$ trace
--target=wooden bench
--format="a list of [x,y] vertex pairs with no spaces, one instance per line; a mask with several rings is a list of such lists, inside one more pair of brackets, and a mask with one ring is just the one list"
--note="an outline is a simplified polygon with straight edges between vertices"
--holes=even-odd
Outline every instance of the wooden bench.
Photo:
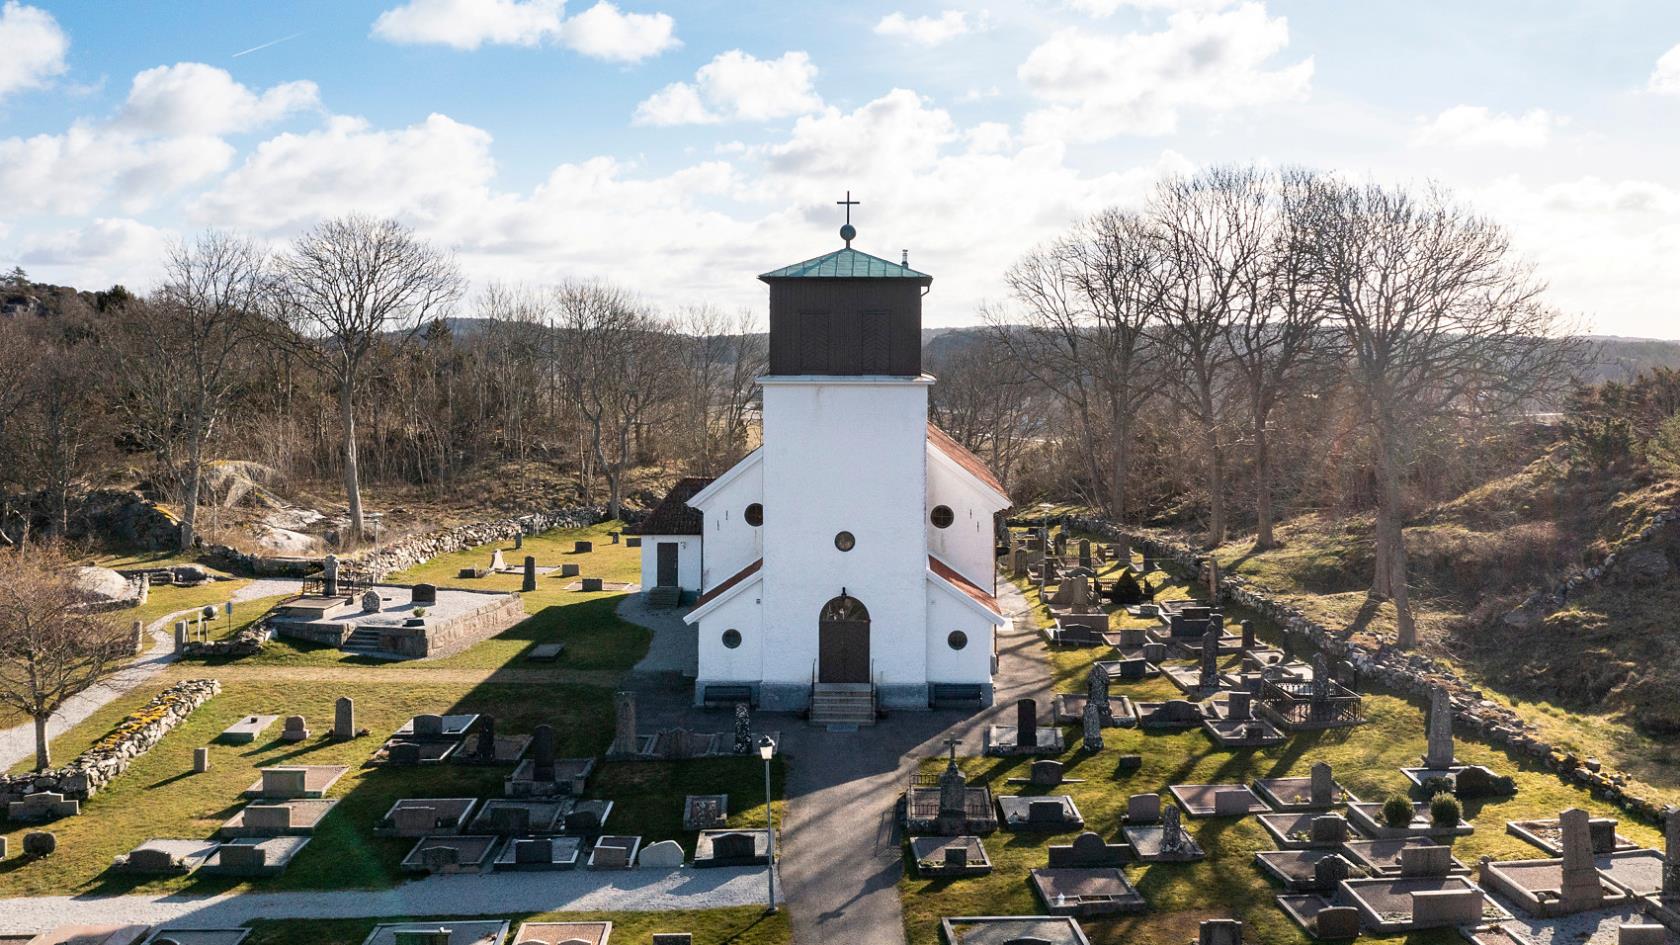
[[983,706],[984,688],[979,684],[969,684],[933,683],[930,688],[930,705],[934,708],[967,708]]
[[702,704],[706,707],[722,707],[729,708],[743,701],[756,706],[751,686],[735,684],[706,685],[702,691]]

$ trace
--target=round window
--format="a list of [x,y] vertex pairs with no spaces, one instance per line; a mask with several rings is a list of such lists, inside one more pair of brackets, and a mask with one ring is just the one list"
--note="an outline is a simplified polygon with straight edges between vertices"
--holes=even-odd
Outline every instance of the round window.
[[742,641],[742,634],[736,629],[731,628],[726,630],[722,635],[722,642],[725,647],[731,649],[738,648]]
[[753,503],[746,507],[744,514],[745,520],[750,526],[757,527],[762,526],[763,522],[763,506],[759,503]]
[[953,631],[948,635],[947,641],[949,646],[952,650],[961,650],[966,647],[968,640],[966,633],[959,630]]
[[940,505],[932,509],[930,515],[931,523],[936,527],[942,529],[948,528],[954,521],[954,513],[948,506]]
[[847,553],[855,547],[855,538],[851,532],[847,531],[840,531],[835,537],[835,546],[840,550]]

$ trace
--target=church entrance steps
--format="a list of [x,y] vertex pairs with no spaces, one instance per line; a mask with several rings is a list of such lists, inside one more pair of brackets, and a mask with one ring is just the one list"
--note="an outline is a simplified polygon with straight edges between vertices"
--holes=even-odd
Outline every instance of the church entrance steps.
[[874,724],[876,711],[874,687],[866,683],[818,683],[813,686],[809,719],[812,724],[828,726],[831,730],[842,726],[854,729],[858,726]]

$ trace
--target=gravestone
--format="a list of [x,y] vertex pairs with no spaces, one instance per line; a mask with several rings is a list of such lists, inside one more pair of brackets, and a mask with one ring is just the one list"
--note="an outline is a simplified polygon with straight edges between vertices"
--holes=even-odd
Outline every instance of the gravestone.
[[483,714],[478,721],[474,747],[471,754],[474,760],[484,763],[494,762],[496,758],[496,738],[495,729],[496,721],[494,716],[489,714]]
[[1338,888],[1339,883],[1349,878],[1351,867],[1347,860],[1338,854],[1333,854],[1317,861],[1314,867],[1314,889],[1334,891]]
[[562,578],[569,577],[576,577],[580,575],[580,565],[573,563],[563,563],[560,567],[560,575]]
[[1144,645],[1142,655],[1146,663],[1159,664],[1166,658],[1166,644],[1159,642],[1151,642]]
[[574,552],[579,554],[592,552],[593,545],[591,541],[585,540],[576,540],[574,546]]
[[1335,846],[1345,842],[1348,837],[1348,823],[1341,815],[1329,814],[1312,818],[1310,825],[1310,842],[1313,847]]
[[650,945],[692,945],[692,933],[653,933]]
[[585,592],[598,592],[604,589],[603,579],[596,577],[582,578],[580,584],[580,589]]
[[366,613],[378,613],[382,611],[383,607],[383,601],[381,596],[377,590],[370,589],[362,595],[361,601],[362,609]]
[[958,739],[952,738],[945,741],[949,754],[947,767],[939,779],[939,803],[936,826],[941,835],[954,836],[964,833],[967,822],[967,792],[966,779],[956,762],[956,749],[959,743]]
[[1216,919],[1199,922],[1197,945],[1243,945],[1243,924],[1240,920],[1228,919]]
[[194,749],[193,762],[193,771],[196,773],[204,773],[209,771],[211,764],[210,755],[208,747],[197,747]]
[[435,585],[428,583],[414,584],[411,590],[411,603],[415,605],[435,605],[437,600],[437,589]]
[[1162,809],[1159,795],[1154,793],[1131,795],[1128,800],[1126,822],[1130,824],[1154,824],[1160,820]]
[[327,554],[323,561],[323,597],[338,597],[339,562],[335,554]]
[[348,740],[356,737],[354,702],[350,697],[339,697],[335,702],[333,737],[338,740]]
[[1335,783],[1331,766],[1325,762],[1321,761],[1313,764],[1310,773],[1310,804],[1315,807],[1329,807],[1335,802]]
[[1256,645],[1256,635],[1253,621],[1249,619],[1243,619],[1239,624],[1241,635],[1241,647],[1245,650],[1252,650]]
[[532,748],[533,770],[532,779],[537,782],[550,782],[554,780],[555,772],[555,753],[554,730],[547,723],[536,726],[533,732]]
[[[138,653],[144,649],[145,637],[145,633],[143,621],[137,619],[132,623],[131,630],[131,635],[133,642],[133,652]],[[144,600],[139,602],[143,604]]]
[[294,743],[306,740],[310,733],[304,717],[296,715],[286,717],[283,730],[280,737],[282,741]]
[[57,849],[57,842],[56,835],[50,832],[38,831],[24,834],[22,841],[22,854],[28,858],[39,858],[52,855]]
[[407,805],[399,807],[392,812],[391,819],[397,835],[401,837],[419,837],[433,832],[438,826],[438,810],[434,807],[423,805]]
[[1484,909],[1484,895],[1481,889],[1474,887],[1433,890],[1420,890],[1412,892],[1412,924],[1414,928],[1430,928],[1473,924],[1481,921]]
[[392,765],[401,766],[416,766],[422,763],[421,746],[413,742],[399,742],[389,746],[386,752],[387,761]]
[[127,854],[126,867],[130,871],[142,873],[165,873],[180,869],[181,861],[167,850],[154,847],[140,847]]
[[1052,759],[1040,759],[1033,762],[1029,771],[1028,783],[1037,786],[1056,786],[1062,784],[1064,769],[1062,763]]
[[553,841],[549,838],[522,838],[514,841],[513,846],[514,862],[521,865],[548,864],[553,863]]
[[301,798],[307,794],[307,769],[278,767],[261,769],[261,779],[260,796],[272,798]]
[[1142,757],[1138,754],[1129,753],[1120,755],[1116,761],[1116,776],[1129,775],[1141,770],[1142,764]]
[[954,844],[943,848],[943,866],[948,870],[960,871],[966,869],[968,864],[968,851],[967,847]]
[[1210,623],[1202,638],[1198,682],[1198,687],[1204,691],[1218,688],[1219,682],[1218,667],[1219,645],[1222,634],[1220,630]]
[[1088,569],[1093,569],[1092,550],[1090,540],[1081,538],[1078,544],[1078,558],[1079,566]]
[[1066,810],[1063,803],[1060,799],[1048,798],[1034,798],[1028,802],[1026,821],[1028,825],[1037,826],[1053,826],[1063,824],[1066,819]]
[[1146,678],[1149,670],[1149,663],[1147,659],[1139,657],[1118,660],[1119,676],[1122,681],[1138,681]]
[[1311,701],[1316,704],[1323,704],[1329,701],[1332,691],[1328,663],[1324,653],[1320,651],[1314,654],[1312,666],[1313,674],[1311,689]]
[[713,859],[724,862],[737,862],[754,858],[755,854],[755,843],[754,836],[747,833],[731,832],[715,835],[712,839],[712,849]]
[[444,735],[444,720],[442,716],[428,713],[415,716],[412,722],[412,735],[417,738],[437,738]]
[[527,555],[524,559],[522,587],[522,592],[534,592],[537,588],[536,559],[532,556]]
[[1450,874],[1453,867],[1452,847],[1441,845],[1428,845],[1426,846],[1407,846],[1400,849],[1398,859],[1400,876],[1405,877],[1442,877]]
[[750,709],[748,703],[742,702],[736,704],[734,712],[734,728],[733,753],[737,755],[750,755],[754,749],[751,730]]
[[1188,838],[1182,826],[1181,811],[1177,805],[1170,804],[1161,808],[1160,815],[1162,830],[1161,849],[1165,852],[1176,852],[1185,848]]
[[1105,725],[1114,725],[1113,710],[1109,703],[1109,679],[1107,671],[1100,665],[1093,665],[1089,670],[1087,678],[1087,706],[1096,706],[1100,724]]
[[1351,906],[1332,906],[1318,910],[1315,921],[1316,938],[1324,940],[1350,939],[1359,936],[1360,924],[1358,908]]
[[649,868],[676,868],[682,866],[685,856],[682,846],[673,840],[662,840],[642,848],[638,855],[637,866]]
[[1436,686],[1431,689],[1427,728],[1427,749],[1423,762],[1425,768],[1440,770],[1451,768],[1454,764],[1455,756],[1453,741],[1453,713],[1450,695],[1444,687]]
[[79,801],[75,799],[66,799],[62,793],[49,791],[37,791],[24,796],[22,800],[9,802],[6,808],[8,819],[19,822],[42,822],[80,814]]
[[248,834],[259,836],[271,836],[284,834],[291,829],[291,807],[283,804],[254,804],[246,806],[243,815],[242,824]]
[[1036,701],[1031,698],[1022,698],[1017,701],[1017,745],[1023,748],[1037,747],[1038,742],[1037,713]]
[[1224,789],[1213,791],[1213,814],[1218,817],[1235,816],[1242,816],[1249,813],[1254,796],[1246,787],[1237,789]]
[[190,632],[188,622],[183,620],[175,622],[174,629],[175,652],[180,653],[190,641]]
[[1252,702],[1252,694],[1246,691],[1233,691],[1227,694],[1226,709],[1226,719],[1233,721],[1248,721],[1253,719]]
[[493,550],[492,558],[488,568],[491,573],[496,573],[506,569],[506,565],[503,553],[499,548]]
[[1572,912],[1597,906],[1604,895],[1594,860],[1590,831],[1589,813],[1576,807],[1563,812],[1560,816],[1562,856],[1562,874],[1560,896],[1564,908]]
[[1357,691],[1359,687],[1358,670],[1352,662],[1346,659],[1337,662],[1336,673],[1336,681],[1344,687],[1351,691]]
[[1607,854],[1615,851],[1617,844],[1617,835],[1618,821],[1612,818],[1590,818],[1589,823],[1589,832],[1591,848],[1595,854]]
[[1101,835],[1094,832],[1086,831],[1081,833],[1068,845],[1051,845],[1048,849],[1048,868],[1092,868],[1119,867],[1129,859],[1129,848],[1123,844],[1107,844]]
[[445,869],[459,865],[460,861],[460,852],[458,848],[451,846],[434,846],[428,847],[421,851],[421,864],[428,870],[436,870]]
[[513,537],[514,543],[514,550],[522,550],[523,546],[523,540],[524,536],[522,532],[516,532]]
[[1680,807],[1671,807],[1665,810],[1665,855],[1662,879],[1662,892],[1664,897],[1680,898]]
[[1617,927],[1617,945],[1667,945],[1669,939],[1665,927],[1659,924],[1625,921]]
[[1102,722],[1098,704],[1087,700],[1083,713],[1082,748],[1088,753],[1095,753],[1103,750]]

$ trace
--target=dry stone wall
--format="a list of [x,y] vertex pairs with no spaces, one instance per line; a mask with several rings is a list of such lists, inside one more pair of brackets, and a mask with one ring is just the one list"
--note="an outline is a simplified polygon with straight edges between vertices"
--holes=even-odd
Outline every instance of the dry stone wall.
[[[1421,654],[1384,645],[1375,650],[1352,642],[1305,615],[1298,607],[1242,576],[1219,572],[1219,595],[1266,618],[1297,644],[1311,646],[1333,659],[1346,659],[1356,667],[1361,678],[1385,689],[1426,702],[1433,687],[1444,686],[1451,698],[1457,727],[1514,754],[1527,754],[1556,772],[1562,779],[1584,786],[1599,797],[1650,823],[1661,823],[1663,804],[1638,794],[1628,776],[1605,769],[1597,759],[1582,758],[1553,746],[1541,736],[1538,729],[1511,709],[1492,701],[1448,666]],[[1133,547],[1154,559],[1170,561],[1191,574],[1202,575],[1207,557],[1186,543],[1166,535],[1122,528],[1104,519],[1072,517],[1065,524],[1113,540],[1128,539]],[[1661,522],[1645,531],[1648,539]]]
[[214,679],[195,679],[180,682],[164,690],[122,721],[113,731],[66,765],[44,772],[0,777],[0,801],[20,800],[27,794],[50,791],[62,794],[65,798],[86,801],[124,772],[134,760],[158,744],[167,733],[180,724],[195,710],[221,691],[220,682]]

